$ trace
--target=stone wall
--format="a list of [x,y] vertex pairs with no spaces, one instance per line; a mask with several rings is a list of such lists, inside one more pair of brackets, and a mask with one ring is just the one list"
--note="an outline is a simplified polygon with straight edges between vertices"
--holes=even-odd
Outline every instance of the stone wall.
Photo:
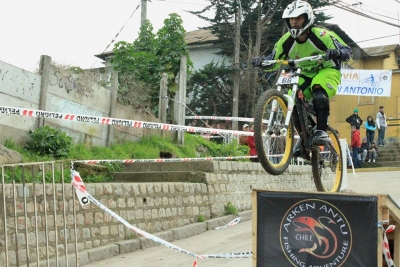
[[[198,216],[203,215],[206,219],[219,217],[224,215],[224,207],[229,201],[240,211],[251,210],[251,189],[267,189],[316,190],[309,175],[309,166],[290,166],[287,172],[280,176],[273,176],[266,174],[259,164],[248,162],[205,162],[197,166],[204,170],[204,179],[200,182],[192,183],[178,182],[85,184],[89,193],[107,207],[136,227],[151,233],[161,232],[174,228],[192,224],[198,221]],[[76,247],[79,252],[120,241],[140,237],[132,231],[93,204],[81,208],[76,198],[71,185],[67,184],[46,185],[36,184],[17,184],[14,191],[12,184],[4,184],[4,191],[0,189],[0,214],[6,214],[6,221],[0,220],[0,267],[4,262],[6,239],[3,231],[7,229],[7,246],[11,263],[16,264],[16,247],[18,248],[19,264],[26,264],[26,237],[31,261],[35,261],[36,255],[36,240],[38,244],[40,258],[46,258],[46,239],[48,239],[49,253],[50,258],[54,257],[57,249],[60,256],[64,255],[66,248],[68,253],[73,253]],[[16,202],[13,201],[15,195]]]

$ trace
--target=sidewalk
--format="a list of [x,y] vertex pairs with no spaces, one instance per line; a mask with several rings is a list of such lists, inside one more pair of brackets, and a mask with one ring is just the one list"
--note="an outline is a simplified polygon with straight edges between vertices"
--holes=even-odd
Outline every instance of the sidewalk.
[[[184,239],[173,241],[173,244],[197,254],[214,254],[227,253],[252,252],[252,225],[251,221],[246,221],[232,227],[219,230],[213,230],[205,232],[201,234]],[[134,252],[120,255],[86,265],[86,267],[123,267],[127,266],[144,267],[188,267],[193,266],[194,257],[186,255],[163,246],[157,246]],[[348,173],[348,186],[346,191],[353,192],[357,194],[389,194],[399,206],[400,204],[400,171],[381,171],[375,168],[376,172],[357,172],[357,177],[353,177],[352,173]],[[252,258],[238,259],[233,258],[229,259],[220,259],[207,259],[198,261],[198,267],[248,267],[252,266]]]
[[359,169],[356,169],[356,173],[357,177],[353,176],[352,172],[347,172],[348,182],[348,190],[352,190],[356,193],[377,194],[389,194],[400,207],[400,170],[398,167],[396,171],[384,171],[384,168],[374,168],[375,172],[369,171],[359,171]]
[[[252,252],[252,226],[251,221],[246,221],[231,227],[218,230],[210,230],[202,234],[171,242],[175,245],[183,249],[190,251],[199,255],[203,254],[213,254],[247,252]],[[194,264],[195,258],[173,250],[164,246],[157,246],[134,252],[120,255],[103,260],[98,262],[94,262],[83,266],[88,267],[124,267],[128,266],[143,267],[190,267]],[[239,267],[252,266],[252,258],[227,259],[213,258],[198,260],[198,267]]]

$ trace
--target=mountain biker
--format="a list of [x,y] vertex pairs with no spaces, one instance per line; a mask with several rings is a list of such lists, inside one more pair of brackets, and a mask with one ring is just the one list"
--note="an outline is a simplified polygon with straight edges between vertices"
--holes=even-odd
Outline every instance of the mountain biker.
[[[342,61],[347,61],[351,58],[352,54],[351,48],[335,33],[325,28],[314,25],[315,17],[313,10],[310,4],[301,0],[296,0],[287,6],[283,13],[282,18],[286,21],[288,32],[279,39],[270,55],[266,57],[257,57],[253,59],[253,65],[263,68],[273,70],[277,70],[280,66],[272,64],[268,64],[265,60],[287,59],[295,59],[310,56],[324,54],[326,61],[322,62],[314,61],[303,62],[298,65],[302,67],[302,77],[300,77],[299,86],[307,100],[313,99],[313,107],[316,113],[317,123],[317,128],[314,139],[312,141],[312,145],[324,145],[329,140],[326,132],[328,123],[328,118],[330,109],[328,100],[336,94],[338,85],[340,84],[341,76],[340,70]],[[296,157],[301,156],[305,157],[304,146],[301,139],[296,143],[293,156]],[[302,133],[296,107],[294,107],[292,115],[294,125],[298,133]]]

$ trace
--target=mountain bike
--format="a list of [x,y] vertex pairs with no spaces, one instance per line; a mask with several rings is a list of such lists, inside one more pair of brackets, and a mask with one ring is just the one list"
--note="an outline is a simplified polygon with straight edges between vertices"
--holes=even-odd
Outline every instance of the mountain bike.
[[292,120],[292,114],[294,105],[296,105],[301,127],[301,137],[303,141],[303,153],[305,158],[309,160],[311,164],[313,180],[318,191],[331,192],[338,192],[341,186],[343,174],[342,153],[336,130],[328,126],[327,132],[330,140],[323,144],[313,145],[312,140],[315,135],[316,125],[315,111],[312,106],[312,101],[306,100],[301,89],[299,90],[298,84],[302,69],[298,63],[309,61],[320,61],[324,60],[324,55],[318,55],[292,60],[269,60],[264,62],[270,64],[281,64],[286,67],[281,72],[276,85],[276,89],[270,89],[264,92],[260,97],[256,106],[254,120],[254,137],[259,161],[264,169],[271,175],[279,175],[285,172],[292,160],[293,146],[295,139],[295,133]]

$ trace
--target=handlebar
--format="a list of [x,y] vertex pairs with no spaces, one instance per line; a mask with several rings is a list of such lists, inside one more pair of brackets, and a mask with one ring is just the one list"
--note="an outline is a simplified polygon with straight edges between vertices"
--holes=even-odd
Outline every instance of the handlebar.
[[297,59],[281,60],[280,59],[276,60],[266,60],[262,61],[262,64],[267,64],[265,65],[273,64],[277,64],[275,63],[286,65],[296,64],[302,62],[308,61],[312,61],[325,60],[325,55],[315,55],[317,56],[313,56],[305,57]]

